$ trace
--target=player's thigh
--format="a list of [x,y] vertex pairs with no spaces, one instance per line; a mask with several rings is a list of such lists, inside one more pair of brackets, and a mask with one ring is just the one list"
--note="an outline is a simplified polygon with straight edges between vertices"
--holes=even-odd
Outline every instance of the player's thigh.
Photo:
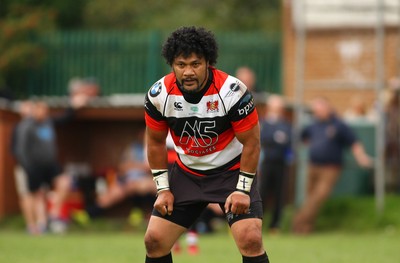
[[145,237],[145,242],[147,250],[153,250],[153,249],[169,251],[177,240],[188,228],[179,225],[160,217],[156,216],[151,216],[146,232]]

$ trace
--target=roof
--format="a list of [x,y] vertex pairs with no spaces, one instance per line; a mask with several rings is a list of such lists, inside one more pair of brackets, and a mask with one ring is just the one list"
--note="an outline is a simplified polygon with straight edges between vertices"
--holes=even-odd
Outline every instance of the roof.
[[[378,0],[295,0],[291,0],[292,6],[292,17],[295,28],[304,25],[308,29],[326,29],[349,28],[373,28],[377,25],[378,19]],[[383,15],[385,26],[400,26],[400,1],[396,0],[382,0],[384,13]]]
[[[113,94],[115,95],[107,96],[95,97],[91,99],[86,107],[89,108],[136,108],[143,107],[144,103],[145,94]],[[67,96],[34,96],[29,99],[34,100],[38,100],[46,102],[51,108],[65,108],[69,106],[69,102],[70,98]],[[2,104],[0,100],[0,108],[8,108],[14,110],[16,110],[21,101],[16,101],[11,103],[4,101]]]

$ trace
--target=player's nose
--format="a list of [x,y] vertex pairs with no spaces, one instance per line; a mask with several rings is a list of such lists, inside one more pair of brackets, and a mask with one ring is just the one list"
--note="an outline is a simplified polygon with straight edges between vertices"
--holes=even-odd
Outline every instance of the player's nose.
[[194,69],[193,71],[192,67],[188,66],[187,68],[186,66],[183,72],[183,76],[187,77],[194,76]]

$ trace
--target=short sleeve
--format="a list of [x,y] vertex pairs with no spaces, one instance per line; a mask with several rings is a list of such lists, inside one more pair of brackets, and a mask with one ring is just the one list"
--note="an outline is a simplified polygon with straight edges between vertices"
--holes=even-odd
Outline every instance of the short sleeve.
[[157,130],[168,130],[168,127],[166,119],[158,109],[157,109],[149,98],[147,93],[145,100],[145,104],[144,102],[145,112],[145,120],[146,126],[152,129]]
[[228,111],[228,115],[231,122],[232,128],[233,126],[234,131],[238,133],[247,131],[254,127],[258,122],[258,115],[255,106],[254,100],[252,94],[247,90],[243,95],[232,108]]

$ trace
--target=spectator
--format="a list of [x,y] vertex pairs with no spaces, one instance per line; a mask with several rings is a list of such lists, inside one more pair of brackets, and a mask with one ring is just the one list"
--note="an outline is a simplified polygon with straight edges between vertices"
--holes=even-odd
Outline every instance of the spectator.
[[100,94],[100,86],[96,78],[92,77],[83,78],[83,79],[77,77],[70,79],[70,80],[68,84],[68,91],[71,96],[78,95],[78,94],[85,95],[91,98],[96,97]]
[[256,92],[258,91],[256,87],[256,76],[254,72],[251,68],[245,66],[237,68],[235,76],[239,79],[239,80],[243,82],[248,89],[248,90],[252,92]]
[[253,95],[254,99],[255,104],[264,104],[266,100],[266,94],[262,92],[257,85],[257,80],[255,72],[250,68],[246,66],[242,66],[244,67],[239,67],[236,71],[236,78],[240,80],[248,89]]
[[392,185],[392,190],[400,191],[400,121],[399,117],[400,107],[400,77],[393,77],[389,82],[389,87],[386,92],[387,98],[385,109],[385,124],[386,142],[385,149],[387,178],[391,187]]
[[348,122],[355,122],[359,123],[374,122],[376,119],[376,115],[373,110],[368,109],[368,108],[365,102],[365,101],[366,100],[359,96],[356,96],[351,99],[350,103],[350,107],[344,113],[343,118]]
[[309,143],[309,154],[310,161],[308,170],[309,170],[307,186],[307,195],[304,203],[293,219],[293,231],[298,234],[307,234],[313,231],[316,218],[319,210],[324,201],[328,198],[334,185],[340,174],[343,162],[343,153],[346,148],[350,147],[353,154],[359,165],[363,167],[371,167],[371,160],[364,150],[363,146],[357,139],[353,131],[336,116],[327,99],[322,97],[317,97],[312,101],[311,106],[315,121],[303,130],[301,136],[304,141]]
[[93,205],[88,207],[87,211],[90,217],[95,217],[101,214],[105,210],[115,205],[128,198],[136,198],[136,201],[142,201],[142,209],[143,209],[150,213],[152,209],[152,205],[156,194],[156,190],[145,155],[144,142],[143,143],[144,131],[141,131],[139,136],[125,150],[118,166],[117,179],[115,183],[109,184],[107,190],[102,194],[97,197],[97,202]]
[[276,233],[279,229],[280,221],[282,213],[287,162],[291,152],[291,127],[289,123],[284,120],[284,101],[280,96],[272,95],[267,99],[267,110],[265,118],[261,123],[261,142],[262,154],[260,174],[260,193],[265,207],[267,206],[270,196],[272,199],[272,217],[269,226],[269,228],[272,233]]
[[28,180],[26,172],[22,167],[20,163],[22,154],[20,145],[21,141],[21,137],[34,120],[32,114],[34,107],[33,103],[30,101],[25,101],[20,103],[19,108],[19,112],[21,116],[21,121],[16,126],[13,131],[12,138],[12,146],[11,150],[18,163],[15,168],[15,174],[14,172],[16,186],[21,210],[26,224],[27,231],[29,234],[36,235],[42,233],[46,228],[46,217],[44,215],[45,208],[43,204],[35,204],[33,201],[33,195],[29,192],[28,185]]
[[[71,107],[62,116],[54,117],[50,116],[47,104],[43,102],[35,102],[32,121],[27,122],[26,127],[19,133],[15,151],[19,162],[27,174],[28,180],[28,189],[32,196],[33,200],[34,206],[44,206],[45,202],[45,191],[44,186],[54,186],[54,193],[50,210],[49,208],[50,229],[55,232],[61,232],[65,230],[66,225],[60,218],[61,207],[67,195],[70,185],[70,180],[68,175],[63,172],[57,158],[57,149],[55,131],[55,125],[63,123],[71,119],[74,114],[74,109],[82,107],[86,102],[86,98],[81,96],[74,96],[71,100]],[[46,218],[46,212],[43,208],[41,211],[35,210],[35,218]],[[40,231],[44,231],[45,222],[43,222]]]

